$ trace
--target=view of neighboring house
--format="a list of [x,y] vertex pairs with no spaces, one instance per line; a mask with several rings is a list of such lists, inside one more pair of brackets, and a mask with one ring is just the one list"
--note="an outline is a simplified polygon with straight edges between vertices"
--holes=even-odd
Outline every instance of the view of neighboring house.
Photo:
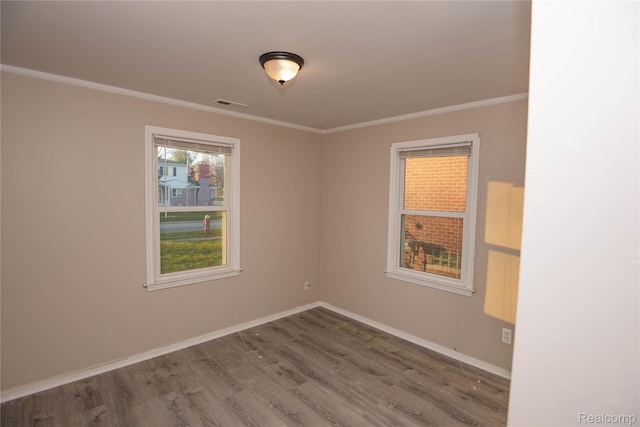
[[185,163],[163,158],[158,158],[158,202],[159,206],[202,206],[213,205],[218,187],[212,187],[209,183],[209,164],[198,164],[198,182],[189,177],[188,165]]

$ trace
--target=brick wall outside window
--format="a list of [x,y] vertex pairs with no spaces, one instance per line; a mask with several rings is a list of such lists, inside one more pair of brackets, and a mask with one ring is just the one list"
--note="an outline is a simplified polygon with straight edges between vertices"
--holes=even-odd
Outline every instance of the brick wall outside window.
[[[466,189],[468,157],[464,156],[454,157],[407,158],[405,168],[405,189],[404,208],[414,210],[449,212],[464,212],[466,207]],[[460,278],[460,270],[462,247],[462,219],[416,215],[405,215],[405,238],[404,267],[416,270],[425,271],[451,277]]]

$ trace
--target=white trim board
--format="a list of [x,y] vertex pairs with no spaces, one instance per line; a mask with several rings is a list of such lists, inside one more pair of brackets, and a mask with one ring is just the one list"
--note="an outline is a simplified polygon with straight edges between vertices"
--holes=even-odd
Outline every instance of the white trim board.
[[350,318],[387,333],[443,355],[462,362],[507,379],[511,379],[511,373],[507,370],[440,345],[432,342],[407,333],[389,326],[337,307],[325,302],[319,301],[318,306],[325,308]]
[[502,377],[510,379],[510,372],[502,368],[460,353],[378,322],[337,307],[322,301],[318,301],[308,304],[233,326],[152,350],[98,366],[77,371],[5,390],[0,395],[0,402],[5,402],[67,384],[134,364],[218,338],[225,336],[318,307],[322,307],[428,349]]
[[449,106],[413,113],[327,129],[320,129],[233,111],[146,93],[103,84],[44,72],[8,65],[0,64],[0,71],[77,86],[118,94],[161,103],[224,115],[263,123],[295,129],[320,134],[328,134],[417,118],[482,107],[528,99],[528,93],[522,93]]
[[151,101],[208,112],[284,127],[315,133],[323,134],[323,130],[262,117],[223,109],[195,103],[147,93],[89,81],[48,73],[2,64],[0,64],[0,71],[2,71],[34,78],[82,87],[136,98]]
[[489,106],[499,104],[518,101],[528,99],[528,92],[518,94],[488,99],[467,103],[443,107],[419,112],[396,116],[365,122],[328,129],[325,130],[321,133],[326,134],[335,133],[367,127],[407,120],[464,110]]
[[318,301],[288,310],[216,331],[196,337],[141,353],[112,362],[86,369],[79,370],[58,376],[5,390],[0,395],[0,402],[5,402],[80,380],[141,362],[176,351],[218,338],[229,335],[257,326],[292,315],[300,313],[321,306]]

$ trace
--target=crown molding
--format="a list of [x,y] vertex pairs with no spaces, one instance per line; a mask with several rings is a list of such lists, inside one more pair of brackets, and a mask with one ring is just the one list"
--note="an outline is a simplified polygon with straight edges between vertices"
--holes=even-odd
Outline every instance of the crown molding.
[[396,122],[412,119],[458,111],[483,107],[498,104],[511,102],[528,99],[528,92],[518,94],[495,98],[460,104],[413,113],[376,120],[338,127],[324,130],[322,134],[329,134],[378,125],[386,124]]
[[77,86],[136,98],[151,101],[202,111],[248,120],[278,126],[299,130],[320,134],[324,134],[323,130],[248,114],[235,112],[209,106],[141,92],[103,84],[49,73],[2,64],[0,64],[0,71],[45,80]]
[[171,105],[233,117],[283,127],[319,134],[329,134],[412,119],[458,111],[523,100],[528,99],[528,93],[523,93],[450,106],[376,120],[327,129],[321,129],[309,127],[248,114],[231,111],[209,106],[141,92],[84,80],[8,65],[0,64],[0,71],[56,82],[103,91]]

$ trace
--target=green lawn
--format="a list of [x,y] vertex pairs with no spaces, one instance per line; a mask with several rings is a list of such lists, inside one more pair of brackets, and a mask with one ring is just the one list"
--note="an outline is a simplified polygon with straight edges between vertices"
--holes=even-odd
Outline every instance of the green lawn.
[[217,237],[221,236],[221,229],[215,229],[211,230],[209,235],[205,234],[204,231],[190,231],[186,232],[164,233],[160,233],[160,241],[170,241],[192,239],[190,240],[203,239],[208,239],[212,237],[212,236]]
[[215,212],[164,212],[160,213],[160,222],[168,222],[191,221],[203,221],[205,215],[209,215],[212,221],[216,220],[220,220],[222,216],[222,212],[217,211]]
[[[220,266],[222,262],[222,239],[216,239],[190,240],[165,240],[160,242],[161,268],[161,273],[163,274],[188,270]],[[204,233],[198,232],[201,236]]]

